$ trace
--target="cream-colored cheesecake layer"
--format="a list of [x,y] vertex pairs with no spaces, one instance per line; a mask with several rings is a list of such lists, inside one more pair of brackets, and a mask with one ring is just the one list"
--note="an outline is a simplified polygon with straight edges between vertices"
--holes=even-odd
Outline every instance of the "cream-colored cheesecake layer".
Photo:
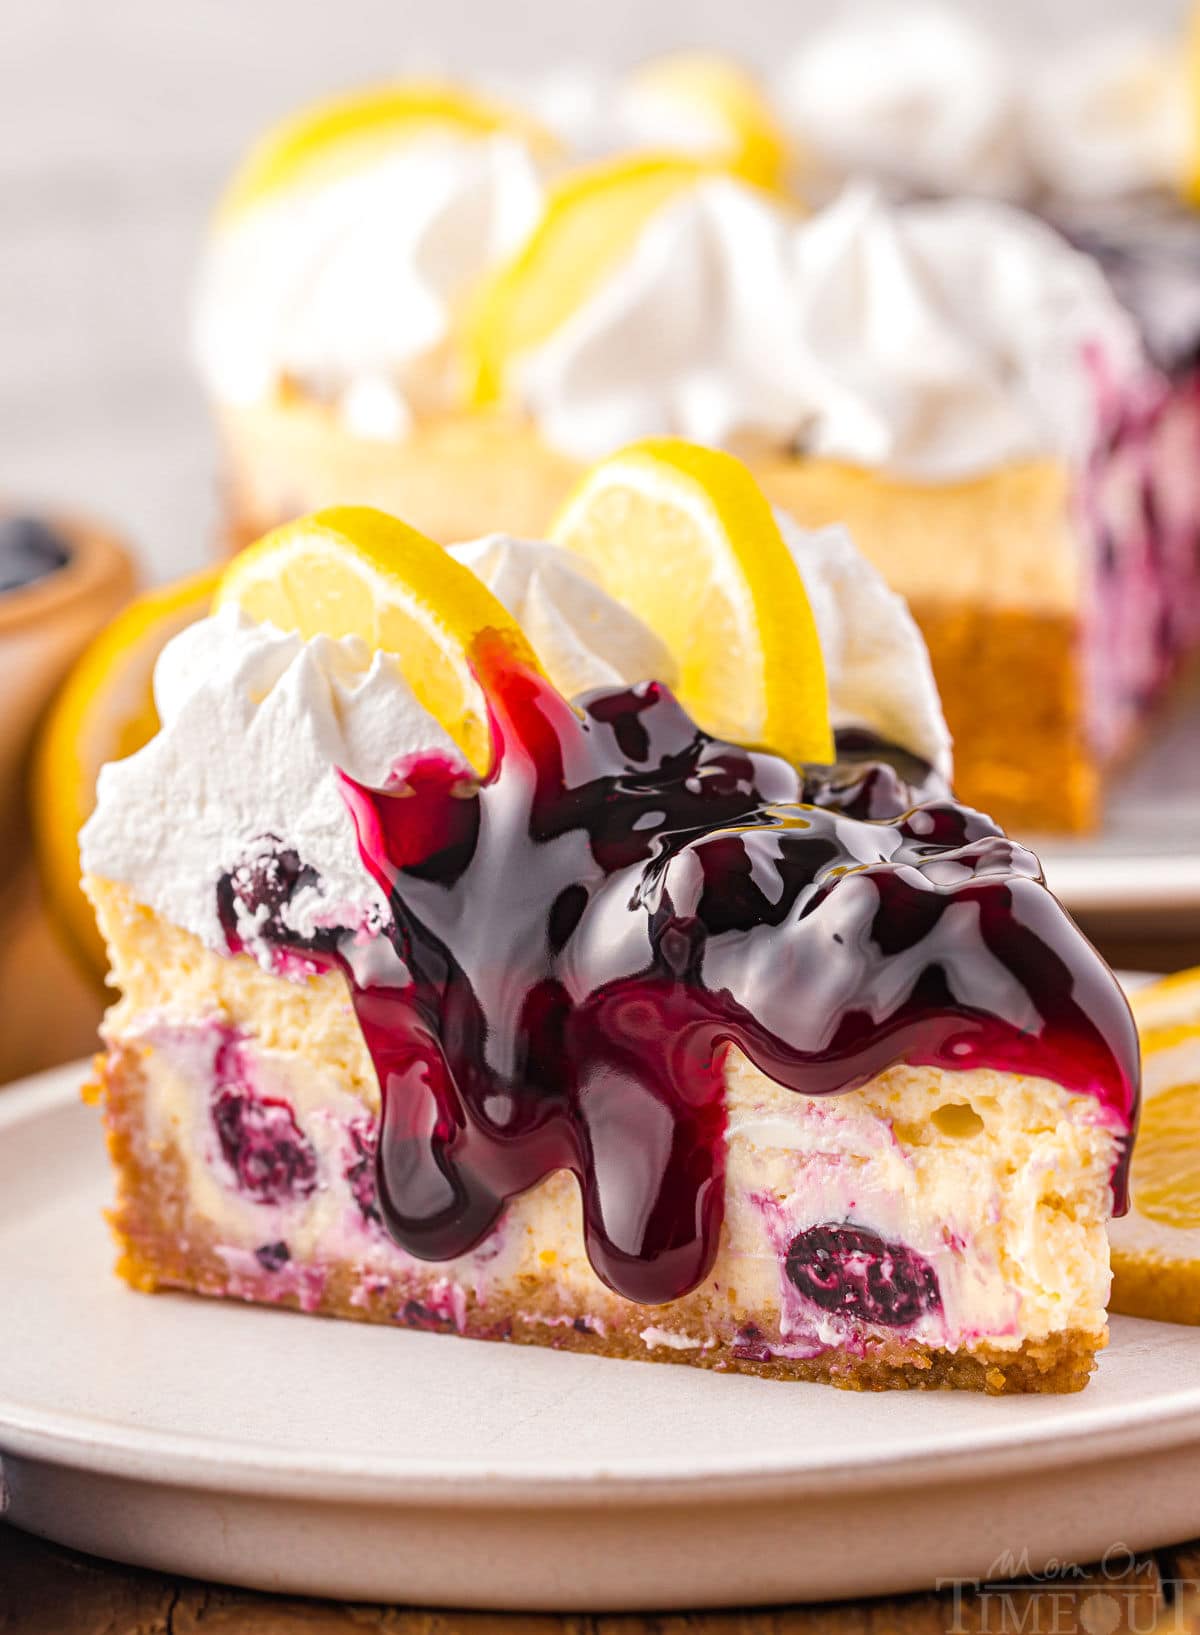
[[[352,434],[331,409],[295,393],[270,403],[219,411],[234,516],[250,536],[304,512],[335,503],[371,503],[391,511],[446,543],[500,530],[519,537],[541,538],[583,468],[546,444],[529,422],[495,411],[425,420],[397,440],[375,440]],[[1023,461],[973,479],[930,483],[912,482],[828,459],[781,458],[775,451],[740,448],[771,499],[806,527],[842,523],[892,587],[913,603],[1075,617],[1083,590],[1067,466],[1052,458]]]
[[[1102,1333],[1109,1278],[1105,1223],[1116,1138],[1095,1101],[1041,1080],[980,1070],[958,1073],[898,1066],[846,1095],[815,1099],[783,1090],[734,1052],[728,1065],[725,1230],[707,1291],[733,1315],[751,1312],[765,1332],[800,1355],[861,1339],[864,1326],[824,1312],[800,1295],[785,1273],[787,1250],[797,1234],[813,1226],[851,1224],[921,1254],[936,1271],[941,1303],[903,1331],[917,1343],[952,1349],[983,1341],[1002,1349],[1069,1330]],[[106,1020],[108,1045],[141,1055],[149,1140],[184,1164],[191,1207],[234,1270],[263,1244],[287,1241],[292,1264],[353,1263],[366,1296],[373,1278],[417,1267],[357,1205],[346,1172],[354,1156],[350,1126],[378,1113],[378,1086],[341,977],[325,975],[299,983],[269,975],[245,957],[225,958],[136,905],[123,887],[89,881],[123,997]],[[703,1346],[711,1337],[673,1319],[672,1308],[634,1308],[600,1283],[585,1256],[576,1181],[561,1173],[512,1203],[495,1233],[471,1254],[438,1268],[452,1294],[519,1305],[536,1284],[538,1312],[589,1313],[616,1331],[636,1326],[647,1348]],[[235,1036],[243,1080],[255,1095],[285,1100],[316,1155],[319,1184],[306,1199],[268,1207],[240,1193],[214,1133],[211,1111],[216,1051]]]

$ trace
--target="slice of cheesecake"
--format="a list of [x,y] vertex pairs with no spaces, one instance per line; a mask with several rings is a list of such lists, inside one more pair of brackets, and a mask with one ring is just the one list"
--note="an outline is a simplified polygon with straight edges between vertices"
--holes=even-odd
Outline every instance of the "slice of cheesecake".
[[[163,728],[142,752],[105,770],[83,857],[120,999],[108,1016],[98,1081],[119,1185],[113,1223],[128,1281],[465,1335],[857,1386],[959,1386],[996,1392],[1079,1389],[1106,1339],[1107,1218],[1122,1195],[1138,1073],[1132,1020],[1113,977],[1042,884],[1035,859],[950,795],[938,771],[868,730],[884,650],[847,630],[861,574],[823,574],[821,551],[779,534],[769,516],[710,492],[721,535],[723,594],[796,603],[793,697],[820,706],[822,658],[864,724],[841,726],[837,763],[801,766],[709,736],[641,665],[654,640],[606,642],[606,621],[562,605],[548,618],[553,574],[503,584],[495,548],[466,555],[544,635],[542,660],[591,644],[619,677],[567,705],[481,578],[397,525],[353,511],[287,530],[232,572],[215,612],[165,650],[156,684]],[[434,630],[457,680],[368,649],[344,628],[366,585],[395,604],[373,618],[410,656]],[[487,714],[492,757],[485,773],[459,710],[474,687]],[[897,664],[912,625],[887,595],[875,608]],[[672,533],[696,516],[696,484],[680,486]],[[806,645],[803,575],[808,572],[819,645]],[[291,635],[255,617],[294,608],[301,631]]]

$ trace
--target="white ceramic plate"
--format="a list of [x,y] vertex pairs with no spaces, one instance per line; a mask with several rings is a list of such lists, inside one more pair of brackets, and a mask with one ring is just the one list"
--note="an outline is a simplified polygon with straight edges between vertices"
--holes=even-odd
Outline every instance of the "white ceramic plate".
[[115,1281],[99,1213],[110,1190],[96,1113],[78,1105],[79,1066],[0,1092],[0,1451],[8,1516],[22,1526],[78,1548],[126,1561],[269,1589],[438,1604],[569,1609],[768,1603],[893,1591],[1038,1567],[1048,1559],[1092,1561],[1117,1544],[1136,1550],[1200,1534],[1200,1331],[1119,1319],[1095,1381],[1080,1396],[989,1399],[963,1393],[871,1395],[374,1328],[181,1297],[140,1297]]
[[1181,692],[1156,735],[1130,766],[1115,776],[1107,803],[1104,825],[1097,835],[1076,840],[1032,838],[1050,886],[1072,911],[1178,913],[1200,909],[1200,678],[1198,674]]

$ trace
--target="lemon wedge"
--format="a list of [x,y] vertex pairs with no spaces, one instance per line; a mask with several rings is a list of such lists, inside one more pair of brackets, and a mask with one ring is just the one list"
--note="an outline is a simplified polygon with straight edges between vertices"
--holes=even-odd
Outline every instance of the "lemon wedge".
[[1171,976],[1137,991],[1131,999],[1142,1043],[1144,1100],[1131,1166],[1129,1214],[1110,1225],[1114,1279],[1111,1306],[1116,1312],[1200,1325],[1200,973],[1199,969]]
[[795,763],[832,761],[833,748],[822,650],[805,586],[763,493],[745,465],[729,454],[670,439],[655,439],[631,446],[592,468],[556,520],[550,536],[594,565],[606,590],[640,616],[666,644],[679,666],[681,702],[708,732],[737,742],[765,746]]
[[260,139],[236,174],[220,205],[220,217],[229,219],[297,185],[353,169],[382,151],[439,131],[479,137],[508,133],[525,142],[535,154],[550,157],[557,145],[548,131],[520,111],[449,84],[415,81],[375,87],[321,102],[280,123]]
[[491,275],[478,293],[466,325],[465,338],[477,407],[502,399],[509,365],[519,356],[543,343],[575,312],[628,253],[646,224],[665,204],[716,171],[714,166],[675,155],[645,154],[604,161],[565,174],[551,187],[541,219],[514,258]]
[[36,752],[31,790],[35,840],[44,895],[53,919],[89,972],[103,983],[109,966],[92,911],[80,888],[78,832],[93,810],[98,772],[103,763],[128,756],[149,740],[159,726],[152,693],[153,669],[163,647],[178,632],[207,612],[219,574],[213,569],[144,594],[126,607],[84,650],[61,689],[42,730]]
[[680,118],[706,138],[706,156],[718,160],[743,178],[766,188],[779,188],[785,179],[788,155],[788,140],[767,98],[754,77],[734,60],[712,52],[678,52],[646,62],[629,77],[628,86],[635,115],[642,112],[656,126]]
[[480,642],[494,636],[514,661],[541,670],[518,624],[486,586],[430,539],[383,512],[368,507],[334,507],[276,529],[232,561],[219,583],[214,606],[238,605],[252,618],[309,637],[358,635],[372,647],[395,655],[419,702],[438,720],[478,771],[486,771],[491,757],[486,704],[470,664]]

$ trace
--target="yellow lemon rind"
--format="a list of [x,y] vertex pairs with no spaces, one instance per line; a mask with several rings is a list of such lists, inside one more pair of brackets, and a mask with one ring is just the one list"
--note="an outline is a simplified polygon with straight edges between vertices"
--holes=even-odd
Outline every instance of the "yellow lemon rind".
[[[741,619],[751,630],[757,672],[744,678],[757,695],[751,707],[740,712],[754,741],[797,764],[829,763],[834,755],[823,654],[806,589],[769,504],[748,468],[732,455],[669,437],[638,442],[606,460],[584,477],[550,531],[550,538],[579,549],[587,512],[601,494],[623,488],[688,515],[717,548],[708,561],[688,564],[684,571],[724,576],[723,595],[741,606]],[[685,664],[681,653],[681,701],[696,712],[702,726],[713,712],[704,699],[704,667],[718,656],[707,650],[702,637],[695,645],[695,662]],[[647,605],[629,581],[608,583],[606,587],[669,641],[662,608]]]

